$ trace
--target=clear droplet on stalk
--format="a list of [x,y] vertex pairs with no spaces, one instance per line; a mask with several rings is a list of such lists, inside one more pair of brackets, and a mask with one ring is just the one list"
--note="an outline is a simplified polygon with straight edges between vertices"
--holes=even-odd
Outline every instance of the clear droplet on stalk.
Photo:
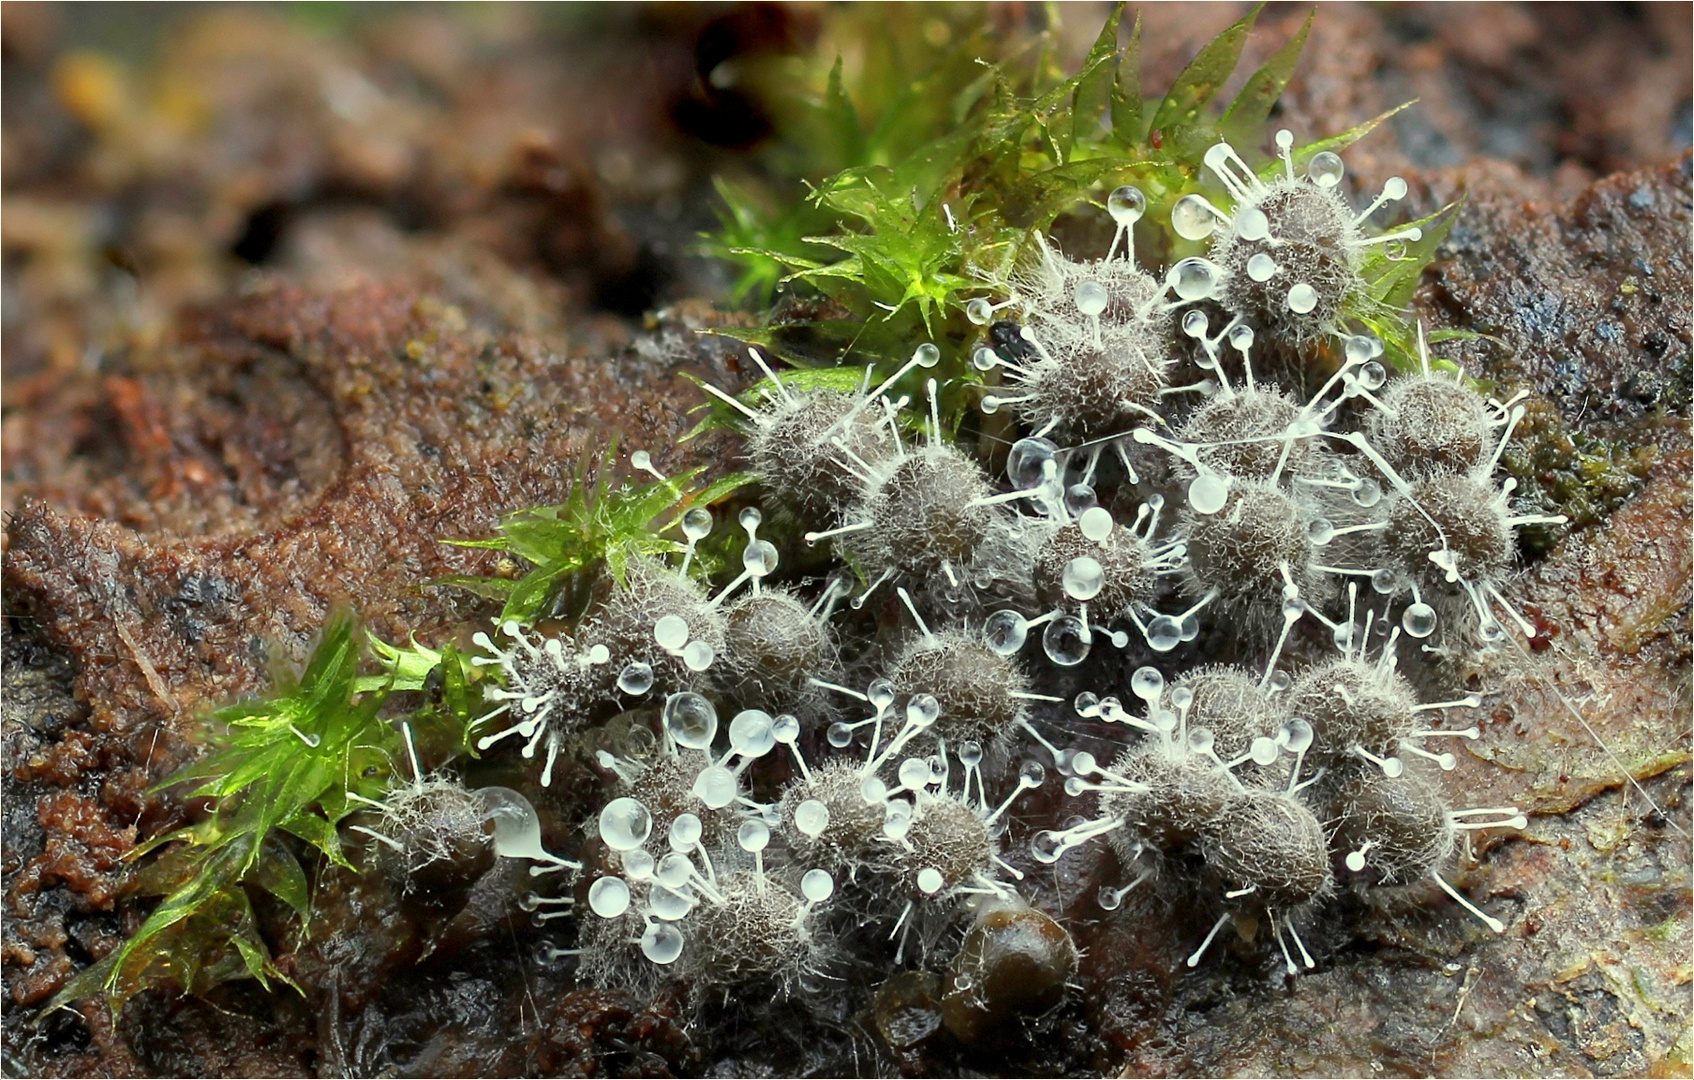
[[1149,647],[1158,652],[1165,652],[1175,648],[1182,640],[1181,626],[1175,619],[1167,615],[1161,615],[1148,622],[1146,636]]
[[654,624],[654,639],[661,647],[673,653],[681,651],[689,640],[690,632],[687,620],[675,614],[660,617]]
[[1352,487],[1351,496],[1356,505],[1365,508],[1374,507],[1381,499],[1382,491],[1379,483],[1373,479],[1367,478],[1362,478]]
[[686,537],[697,541],[709,535],[712,530],[714,522],[713,517],[709,509],[702,507],[694,507],[687,511],[682,517],[682,529]]
[[1218,220],[1201,198],[1195,195],[1186,195],[1175,203],[1171,211],[1171,222],[1173,230],[1183,239],[1197,241],[1210,236],[1217,226]]
[[1064,592],[1072,599],[1083,602],[1093,599],[1102,590],[1104,583],[1104,569],[1097,560],[1088,556],[1081,556],[1068,561],[1061,576],[1061,582]]
[[1051,621],[1047,624],[1042,637],[1043,650],[1052,662],[1061,666],[1074,666],[1086,658],[1090,650],[1090,643],[1085,634],[1084,624],[1075,616],[1065,615]]
[[830,817],[827,805],[816,799],[809,799],[802,802],[796,807],[794,817],[795,826],[802,834],[815,839],[823,833],[829,824]]
[[965,311],[968,320],[975,325],[987,325],[991,322],[993,315],[992,305],[986,300],[981,298],[976,298],[966,302]]
[[773,749],[776,741],[773,718],[767,713],[760,710],[742,710],[732,719],[729,729],[730,749],[746,758],[760,758]]
[[674,819],[669,829],[668,844],[675,851],[685,853],[693,850],[703,834],[703,824],[700,818],[693,813],[685,812]]
[[715,651],[708,641],[700,640],[695,640],[690,642],[683,648],[682,657],[684,664],[689,670],[698,672],[707,670],[715,659]]
[[979,371],[987,372],[999,365],[1000,359],[991,347],[985,346],[980,346],[972,352],[972,365]]
[[1007,475],[1015,488],[1026,490],[1036,487],[1044,480],[1047,463],[1054,460],[1057,450],[1056,445],[1045,438],[1032,437],[1021,439],[1015,442],[1008,453],[1007,464]]
[[1246,265],[1246,271],[1249,278],[1256,282],[1263,282],[1268,280],[1276,274],[1279,269],[1273,257],[1261,252],[1250,256]]
[[1308,175],[1314,184],[1321,188],[1331,188],[1340,182],[1344,175],[1345,169],[1341,158],[1332,152],[1324,151],[1313,156],[1308,164]]
[[802,876],[801,891],[806,900],[813,903],[818,903],[828,899],[834,892],[835,885],[833,877],[826,871],[821,869],[812,869]]
[[754,818],[742,822],[737,832],[737,843],[745,851],[752,853],[761,852],[767,847],[771,838],[770,828],[761,820]]
[[1146,200],[1142,191],[1131,185],[1124,185],[1113,190],[1107,197],[1107,211],[1118,226],[1131,226],[1145,214]]
[[1227,477],[1213,472],[1200,472],[1189,485],[1187,493],[1188,502],[1195,512],[1203,514],[1213,514],[1223,509],[1227,501],[1229,486]]
[[648,925],[640,941],[640,946],[644,956],[651,962],[661,965],[669,965],[677,960],[684,948],[684,937],[677,928],[665,922],[656,922]]
[[1287,298],[1287,307],[1296,314],[1308,314],[1316,308],[1318,300],[1318,296],[1314,288],[1308,283],[1302,282],[1293,286],[1289,291]]
[[642,661],[633,661],[624,667],[619,676],[617,686],[622,693],[633,695],[645,694],[654,685],[654,674],[650,665]]
[[734,773],[724,766],[713,765],[701,770],[696,779],[691,792],[711,809],[721,809],[733,802],[737,792],[736,778]]
[[1196,301],[1212,296],[1220,280],[1218,268],[1206,260],[1196,257],[1180,260],[1167,274],[1167,282],[1181,300]]
[[1409,636],[1421,639],[1429,637],[1437,627],[1437,614],[1431,605],[1418,602],[1407,607],[1402,618],[1402,627]]
[[588,894],[589,906],[594,913],[602,918],[609,919],[616,918],[624,914],[630,906],[630,891],[627,884],[622,878],[614,876],[602,876],[590,886]]
[[709,700],[697,693],[686,691],[669,695],[660,714],[666,730],[678,745],[690,749],[704,750],[710,748],[717,731],[718,722],[715,708]]
[[940,361],[940,351],[936,345],[927,341],[919,345],[912,356],[912,360],[919,366],[925,368],[934,368]]
[[1073,289],[1073,300],[1079,312],[1085,316],[1097,316],[1106,310],[1109,298],[1106,288],[1099,282],[1091,279],[1078,282]]
[[984,642],[992,651],[1001,656],[1009,656],[1021,650],[1027,638],[1028,624],[1022,615],[1010,609],[1003,609],[990,615],[983,626]]
[[908,721],[919,727],[927,727],[937,720],[941,711],[940,703],[934,696],[926,693],[912,695],[906,710]]
[[1308,523],[1306,531],[1309,542],[1316,546],[1324,546],[1331,542],[1335,534],[1334,525],[1326,518],[1318,517],[1313,519]]
[[1269,237],[1269,222],[1267,216],[1258,207],[1248,206],[1235,211],[1233,220],[1236,233],[1240,239],[1248,241],[1259,241]]
[[1116,524],[1110,512],[1103,507],[1095,506],[1085,510],[1079,515],[1078,524],[1080,531],[1086,539],[1096,542],[1103,542],[1111,535]]
[[603,808],[599,817],[599,835],[609,848],[621,852],[630,851],[643,845],[650,835],[653,823],[652,816],[645,805],[636,799],[627,796],[612,800]]

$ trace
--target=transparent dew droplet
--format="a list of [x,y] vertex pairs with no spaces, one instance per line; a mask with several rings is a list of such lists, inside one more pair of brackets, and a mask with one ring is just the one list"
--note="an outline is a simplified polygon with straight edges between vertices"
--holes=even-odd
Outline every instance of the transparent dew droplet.
[[682,657],[684,664],[689,670],[697,672],[708,670],[715,659],[715,651],[709,643],[703,640],[695,640],[690,642],[683,648]]
[[1107,290],[1099,281],[1088,279],[1077,282],[1072,291],[1072,298],[1080,314],[1086,317],[1097,316],[1104,312],[1110,299]]
[[1027,638],[1028,624],[1022,615],[1012,609],[1004,609],[991,614],[984,623],[983,634],[984,643],[997,655],[1010,656],[1021,650]]
[[697,693],[686,691],[669,695],[660,714],[666,730],[678,745],[688,749],[704,750],[710,748],[717,732],[718,722],[716,709],[708,699]]
[[750,506],[742,509],[738,515],[738,521],[743,529],[754,530],[763,522],[762,512],[756,507]]
[[1074,700],[1073,705],[1076,712],[1080,717],[1091,718],[1099,715],[1100,709],[1100,701],[1098,695],[1089,691],[1081,691]]
[[1146,630],[1146,639],[1149,647],[1158,652],[1167,652],[1176,647],[1182,640],[1180,624],[1173,618],[1167,615],[1161,615],[1148,622]]
[[1375,355],[1373,350],[1377,343],[1375,338],[1368,335],[1352,335],[1346,339],[1344,346],[1344,354],[1346,361],[1350,364],[1362,364],[1369,360]]
[[543,851],[541,839],[539,818],[532,804],[521,793],[506,787],[493,786],[477,789],[476,795],[483,807],[485,819],[493,824],[493,842],[497,853],[503,857],[533,858]]
[[804,835],[816,839],[827,829],[830,819],[829,810],[824,803],[816,799],[807,799],[797,806],[794,813],[794,827]]
[[956,752],[962,765],[973,768],[979,765],[983,756],[981,744],[973,740],[966,740],[960,744]]
[[1285,722],[1281,727],[1279,741],[1288,752],[1295,754],[1302,754],[1310,748],[1314,740],[1314,732],[1310,723],[1304,719],[1296,717]]
[[1078,518],[1078,526],[1084,538],[1097,543],[1103,542],[1110,537],[1115,527],[1115,522],[1110,512],[1103,507],[1093,506],[1082,511]]
[[613,850],[624,852],[640,847],[650,836],[653,824],[652,816],[647,807],[637,799],[625,796],[613,800],[604,807],[599,816],[599,834],[603,842]]
[[762,852],[768,845],[771,838],[771,832],[768,826],[760,819],[753,818],[742,822],[737,831],[737,843],[745,851],[751,853]]
[[1200,726],[1189,729],[1187,740],[1189,752],[1198,755],[1206,755],[1210,753],[1215,741],[1213,732],[1208,728]]
[[891,706],[896,696],[894,684],[886,678],[879,678],[872,681],[867,688],[866,694],[872,706],[880,710],[885,709]]
[[1098,560],[1088,556],[1081,556],[1068,561],[1061,575],[1061,584],[1066,595],[1075,600],[1085,602],[1094,598],[1104,586],[1104,570]]
[[623,870],[628,879],[634,881],[646,881],[651,879],[655,868],[655,863],[651,855],[644,850],[639,848],[622,855]]
[[1292,684],[1292,676],[1286,671],[1279,670],[1273,673],[1270,678],[1269,687],[1274,692],[1286,691]]
[[685,537],[696,541],[706,538],[712,530],[714,523],[713,516],[708,508],[702,507],[694,507],[687,511],[682,517],[682,527]]
[[1034,488],[1044,481],[1047,463],[1054,460],[1057,450],[1056,445],[1045,438],[1031,437],[1017,440],[1009,450],[1007,461],[1007,475],[1014,487],[1023,490]]
[[1132,673],[1130,689],[1135,696],[1146,702],[1157,702],[1162,696],[1165,685],[1165,680],[1160,670],[1148,665],[1137,669]]
[[701,770],[695,781],[692,791],[709,809],[721,809],[733,802],[737,793],[736,775],[726,767],[715,765]]
[[1216,229],[1218,221],[1199,196],[1186,195],[1174,204],[1171,211],[1171,224],[1174,231],[1184,239],[1194,241],[1205,239]]
[[912,359],[920,368],[933,368],[939,363],[941,355],[938,347],[934,343],[926,342],[919,345],[913,354]]
[[762,578],[775,570],[779,562],[779,551],[773,543],[763,540],[758,540],[748,544],[743,554],[743,565],[745,570],[755,578]]
[[1334,525],[1325,517],[1315,517],[1308,523],[1306,531],[1308,541],[1315,546],[1325,546],[1333,540],[1335,533]]
[[1039,761],[1027,760],[1020,766],[1019,781],[1021,786],[1029,788],[1039,787],[1044,783],[1046,776],[1046,769]]
[[1289,290],[1286,301],[1289,310],[1297,314],[1309,314],[1316,308],[1318,301],[1318,293],[1309,283],[1301,282],[1296,284]]
[[1196,301],[1212,297],[1221,279],[1219,268],[1205,259],[1192,257],[1182,260],[1172,267],[1167,276],[1167,283],[1176,293],[1179,298],[1185,301]]
[[673,963],[680,957],[685,941],[683,934],[675,927],[665,922],[656,922],[648,925],[640,940],[640,945],[643,955],[654,964],[665,965]]
[[1375,571],[1371,576],[1371,585],[1374,591],[1383,595],[1391,595],[1399,590],[1400,584],[1399,576],[1392,568],[1383,568]]
[[972,364],[978,371],[987,372],[1000,365],[1000,359],[992,348],[984,345],[976,348],[972,354]]
[[656,866],[655,879],[659,885],[672,890],[679,890],[687,884],[693,872],[693,865],[687,854],[672,852],[659,859]]
[[1076,483],[1067,488],[1065,494],[1065,502],[1067,510],[1073,515],[1079,515],[1097,504],[1097,493],[1093,487],[1085,483]]
[[799,720],[793,714],[782,714],[777,716],[773,722],[772,733],[776,741],[785,745],[790,745],[796,742],[799,736],[801,728]]
[[933,696],[927,693],[919,693],[912,696],[907,706],[906,713],[908,721],[921,728],[933,724],[939,717],[941,710],[940,702]]
[[1107,209],[1115,224],[1122,226],[1131,226],[1145,214],[1146,202],[1144,194],[1140,189],[1131,185],[1124,185],[1113,190],[1107,197]]
[[910,757],[903,760],[897,772],[897,777],[903,787],[914,790],[927,786],[930,779],[930,771],[927,761],[921,758]]
[[590,908],[595,914],[604,919],[612,919],[623,915],[630,907],[630,891],[627,884],[622,878],[614,876],[601,876],[591,885],[588,892],[588,900]]
[[1079,776],[1072,776],[1067,778],[1064,784],[1064,789],[1067,795],[1071,797],[1078,797],[1088,790],[1086,783]]
[[731,748],[734,752],[749,759],[762,757],[775,747],[774,719],[767,713],[760,710],[751,709],[739,712],[731,721],[729,728],[729,737]]
[[1365,390],[1372,391],[1379,390],[1385,383],[1387,379],[1387,372],[1383,365],[1375,361],[1369,361],[1362,366],[1357,376],[1358,382]]
[[1384,198],[1389,201],[1397,201],[1405,198],[1408,191],[1408,186],[1405,180],[1398,176],[1391,176],[1385,182],[1383,192]]
[[1246,271],[1248,276],[1252,281],[1261,283],[1267,281],[1275,275],[1279,269],[1273,257],[1263,252],[1250,256],[1246,264]]
[[1239,208],[1234,214],[1233,221],[1236,234],[1240,239],[1248,241],[1260,241],[1268,238],[1270,234],[1270,223],[1263,211],[1253,206]]
[[674,819],[669,829],[668,844],[675,851],[685,853],[693,850],[703,834],[703,823],[698,816],[690,812],[685,812]]
[[1073,772],[1078,776],[1085,776],[1090,775],[1097,771],[1098,765],[1097,760],[1091,752],[1085,751],[1074,751],[1071,756],[1069,764]]
[[917,876],[917,884],[920,891],[927,895],[932,895],[939,891],[944,885],[944,878],[940,870],[934,867],[924,867]]
[[1197,614],[1188,613],[1179,620],[1180,635],[1182,642],[1191,642],[1198,637],[1200,630],[1200,624]]
[[1187,489],[1187,497],[1190,507],[1198,514],[1214,514],[1223,509],[1227,501],[1229,489],[1228,478],[1220,474],[1211,472],[1201,472],[1196,476]]
[[1360,478],[1351,490],[1351,497],[1355,504],[1364,508],[1374,507],[1380,500],[1382,496],[1382,489],[1378,482],[1370,478]]
[[887,784],[880,778],[873,775],[863,779],[860,786],[860,794],[866,805],[883,805],[887,810],[888,798]]
[[1402,616],[1402,627],[1409,636],[1420,639],[1428,638],[1437,627],[1437,613],[1430,605],[1419,602],[1408,606]]
[[1313,183],[1321,188],[1331,188],[1340,182],[1344,175],[1345,169],[1341,158],[1333,152],[1323,151],[1313,156],[1308,163],[1308,175]]
[[965,310],[967,318],[972,324],[980,326],[988,325],[992,321],[993,313],[992,305],[986,299],[976,298],[966,303]]
[[826,738],[830,745],[837,749],[845,748],[852,742],[853,732],[850,726],[844,722],[835,722],[830,725],[826,732]]
[[1244,325],[1238,325],[1229,331],[1228,338],[1230,345],[1238,351],[1245,352],[1251,348],[1254,343],[1255,335],[1251,327]]
[[632,661],[623,668],[617,680],[617,687],[623,693],[631,695],[645,694],[654,685],[654,674],[650,665],[642,661]]
[[1043,651],[1052,662],[1060,666],[1074,666],[1081,663],[1087,656],[1090,650],[1090,643],[1085,636],[1085,625],[1075,616],[1065,615],[1051,621],[1046,625],[1042,637]]
[[1209,320],[1206,314],[1198,309],[1192,309],[1184,314],[1181,323],[1181,329],[1187,336],[1198,339],[1204,337],[1209,327]]
[[827,900],[835,891],[835,883],[833,878],[826,870],[815,868],[806,872],[801,879],[801,891],[804,898],[814,904]]
[[993,415],[998,412],[1003,402],[999,396],[993,395],[984,395],[979,403],[981,411],[986,415]]
[[1031,853],[1038,862],[1049,864],[1057,862],[1063,852],[1063,840],[1058,834],[1050,830],[1042,830],[1033,836],[1031,842]]
[[1265,736],[1259,736],[1252,740],[1249,751],[1252,761],[1261,766],[1267,766],[1274,763],[1279,753],[1279,748],[1275,739]]
[[654,638],[661,648],[673,653],[680,652],[689,640],[690,630],[685,618],[672,614],[660,617],[654,624]]

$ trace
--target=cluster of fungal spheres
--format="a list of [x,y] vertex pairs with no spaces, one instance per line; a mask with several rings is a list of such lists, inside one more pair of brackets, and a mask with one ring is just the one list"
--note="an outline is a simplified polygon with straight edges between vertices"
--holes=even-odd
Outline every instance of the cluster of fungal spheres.
[[[1043,877],[1084,844],[1110,879],[1087,898],[1097,918],[1127,917],[1129,893],[1205,913],[1210,930],[1180,948],[1193,967],[1232,922],[1246,955],[1292,975],[1323,961],[1303,934],[1338,892],[1432,883],[1493,931],[1503,925],[1444,879],[1461,833],[1524,825],[1515,807],[1451,808],[1440,784],[1480,695],[1449,690],[1453,662],[1529,629],[1506,597],[1518,525],[1557,520],[1515,512],[1498,462],[1523,407],[1478,395],[1450,365],[1432,364],[1422,332],[1399,372],[1349,313],[1364,310],[1363,253],[1417,234],[1369,230],[1370,216],[1406,191],[1397,178],[1361,213],[1343,198],[1336,155],[1319,152],[1300,170],[1284,131],[1279,162],[1261,178],[1221,143],[1204,160],[1227,194],[1178,200],[1172,230],[1211,247],[1156,277],[1136,262],[1132,230],[1147,208],[1141,191],[1122,186],[1105,200],[1118,231],[1103,259],[1075,261],[1038,236],[1027,263],[966,304],[978,407],[1016,437],[1009,447],[944,425],[935,344],[920,343],[908,362],[851,390],[806,388],[751,352],[764,377],[740,396],[709,386],[738,426],[759,497],[714,544],[741,552],[739,573],[713,590],[702,586],[696,546],[714,533],[712,513],[696,506],[680,519],[684,549],[673,559],[636,558],[575,623],[508,623],[476,636],[489,707],[472,734],[481,752],[530,758],[538,785],[551,786],[562,754],[588,762],[602,780],[585,821],[555,823],[552,836],[576,831],[571,860],[544,851],[533,808],[514,792],[498,792],[501,851],[531,859],[535,891],[523,904],[548,926],[545,958],[602,985],[649,986],[676,979],[699,993],[825,994],[903,967],[945,972],[948,1027],[967,1039],[1060,999],[1079,959]],[[1270,351],[1301,381],[1283,386],[1253,362]],[[784,552],[759,534],[767,518],[804,542]]]

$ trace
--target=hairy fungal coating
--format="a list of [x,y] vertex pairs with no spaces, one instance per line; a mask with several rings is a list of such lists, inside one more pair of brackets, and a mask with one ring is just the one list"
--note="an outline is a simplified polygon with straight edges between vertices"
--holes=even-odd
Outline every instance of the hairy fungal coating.
[[1322,476],[1328,456],[1315,435],[1289,440],[1281,438],[1301,413],[1292,396],[1280,390],[1259,388],[1215,395],[1192,413],[1177,430],[1180,441],[1200,447],[1196,452],[1202,464],[1218,474],[1249,480],[1269,481],[1280,470],[1280,478]]
[[1294,680],[1282,708],[1310,723],[1315,733],[1314,749],[1326,753],[1345,756],[1356,745],[1381,756],[1395,755],[1401,741],[1417,728],[1416,697],[1405,678],[1375,662],[1344,658],[1318,666]]
[[1002,752],[1025,714],[1022,702],[1015,694],[1029,692],[1029,679],[1015,658],[997,654],[972,635],[961,631],[951,630],[914,638],[901,651],[887,675],[896,692],[896,706],[902,710],[914,694],[929,694],[935,698],[941,710],[931,730],[955,747],[966,740],[977,742],[985,751]]
[[1166,855],[1176,854],[1199,838],[1209,821],[1213,820],[1237,794],[1236,784],[1215,762],[1180,748],[1160,746],[1155,740],[1124,752],[1113,762],[1112,771],[1133,783],[1146,786],[1146,791],[1108,790],[1100,796],[1100,812],[1107,818],[1123,820],[1123,826],[1108,833],[1108,839],[1126,863],[1135,861],[1144,846]]
[[1006,527],[997,507],[982,504],[993,492],[981,469],[953,447],[937,444],[918,448],[892,467],[886,478],[870,493],[862,508],[871,524],[855,547],[861,554],[866,572],[874,576],[891,569],[897,577],[926,584],[950,568],[959,578],[996,531]]
[[643,805],[651,815],[653,835],[663,838],[676,818],[685,813],[697,816],[702,824],[702,844],[716,846],[732,841],[736,823],[735,815],[729,808],[713,810],[695,792],[695,780],[709,761],[704,753],[682,750],[676,753],[655,752],[648,757],[628,784],[626,794]]
[[1370,443],[1396,471],[1409,480],[1424,480],[1443,474],[1468,474],[1483,465],[1496,438],[1484,398],[1448,377],[1424,376],[1392,379],[1381,396],[1385,409],[1372,412],[1367,423]]
[[819,690],[809,681],[814,678],[833,678],[839,662],[834,638],[827,623],[812,615],[808,607],[786,590],[768,587],[757,593],[750,593],[729,604],[724,611],[724,654],[711,670],[718,687],[732,699],[761,707],[793,710],[802,705],[814,705],[819,699]]
[[1390,779],[1378,769],[1361,763],[1342,763],[1322,785],[1328,806],[1332,807],[1332,849],[1339,855],[1358,852],[1364,868],[1357,872],[1368,885],[1401,886],[1420,879],[1446,862],[1454,848],[1454,834],[1441,793],[1432,785],[1412,772]]
[[1307,602],[1317,606],[1326,601],[1335,588],[1327,576],[1313,569],[1313,546],[1309,538],[1307,518],[1297,501],[1287,492],[1263,482],[1247,481],[1233,483],[1225,505],[1215,514],[1203,515],[1184,508],[1181,535],[1188,547],[1190,592],[1198,595],[1215,589],[1225,603],[1264,602],[1280,597],[1289,577]]
[[887,459],[894,450],[891,439],[878,428],[881,417],[863,408],[844,424],[840,421],[859,404],[859,398],[840,391],[816,390],[778,398],[747,435],[746,456],[770,492],[791,506],[808,522],[832,522],[859,497],[863,486],[841,450],[841,445],[864,461],[875,463]]
[[1136,604],[1149,602],[1157,591],[1158,571],[1151,566],[1152,554],[1141,537],[1119,523],[1101,542],[1084,536],[1078,523],[1073,521],[1058,527],[1043,541],[1035,556],[1034,577],[1037,600],[1047,608],[1075,609],[1077,602],[1064,589],[1065,572],[1074,559],[1084,557],[1094,559],[1103,570],[1103,582],[1098,592],[1088,602],[1091,618],[1100,621],[1126,618]]
[[1282,720],[1282,712],[1269,702],[1258,689],[1259,676],[1241,669],[1224,666],[1210,666],[1184,673],[1175,685],[1186,688],[1193,696],[1187,715],[1189,729],[1205,728],[1213,734],[1215,750],[1220,758],[1227,761],[1246,753],[1255,738],[1274,736]]
[[774,980],[783,991],[792,987],[802,972],[812,966],[816,949],[813,935],[802,914],[802,903],[780,883],[753,871],[720,872],[714,886],[722,899],[703,898],[693,909],[682,925],[687,943],[678,962],[682,974],[718,984],[735,985],[757,980]]
[[[1244,318],[1260,332],[1299,345],[1316,338],[1323,328],[1335,324],[1344,306],[1362,289],[1355,252],[1361,235],[1354,221],[1354,211],[1335,187],[1321,188],[1303,179],[1274,182],[1265,193],[1249,205],[1261,212],[1269,223],[1269,236],[1248,241],[1235,230],[1221,230],[1209,256],[1226,271],[1224,305],[1233,314]],[[1312,306],[1303,312],[1290,303],[1290,291],[1300,283],[1310,286]],[[1266,255],[1276,270],[1263,280],[1255,278],[1260,264],[1249,265],[1255,256]]]
[[584,635],[594,643],[607,645],[612,661],[604,666],[613,685],[625,664],[637,660],[651,665],[654,678],[653,693],[662,694],[704,686],[707,676],[688,667],[680,653],[660,647],[654,632],[660,620],[670,615],[683,619],[687,626],[687,642],[704,642],[715,658],[725,651],[725,639],[722,613],[710,607],[697,585],[654,560],[642,558],[629,560],[623,587],[614,587],[598,617],[585,624]]
[[441,779],[430,779],[404,787],[387,797],[377,831],[391,842],[374,847],[379,867],[404,895],[414,893],[449,894],[468,889],[495,861],[491,826],[481,802],[459,782]]
[[1162,372],[1137,361],[1126,361],[1120,357],[1132,347],[1126,342],[1115,352],[1108,349],[1113,343],[1108,336],[1105,348],[1083,350],[1070,357],[1043,361],[1029,368],[1029,374],[1017,387],[1022,399],[1015,404],[1018,416],[1033,427],[1041,428],[1056,420],[1053,432],[1066,441],[1080,441],[1125,433],[1148,422],[1165,382]]
[[1281,792],[1251,789],[1226,803],[1222,811],[1205,825],[1201,841],[1208,868],[1221,878],[1229,892],[1249,891],[1235,900],[1248,909],[1286,910],[1322,898],[1333,890],[1334,882],[1324,828],[1302,802]]
[[[909,830],[902,841],[895,841],[885,856],[904,889],[915,898],[937,893],[946,893],[978,876],[992,877],[994,860],[1000,849],[991,835],[988,826],[977,813],[956,799],[945,797],[925,797],[918,800]],[[939,872],[941,885],[938,890],[926,890],[923,871],[932,868]]]
[[1444,563],[1451,556],[1450,567],[1461,580],[1470,582],[1495,580],[1510,567],[1515,550],[1515,538],[1506,518],[1504,496],[1486,479],[1470,474],[1443,474],[1412,483],[1408,491],[1391,495],[1387,511],[1387,527],[1380,532],[1379,549],[1385,565],[1440,592],[1449,573],[1430,556],[1439,552]]
[[[809,780],[801,775],[788,784],[778,805],[782,828],[798,866],[824,869],[837,877],[862,865],[876,856],[885,819],[884,805],[867,801],[863,795],[866,773],[855,764],[837,757],[811,770]],[[821,803],[827,813],[827,821],[816,833],[800,828],[796,813],[802,804],[813,800]]]

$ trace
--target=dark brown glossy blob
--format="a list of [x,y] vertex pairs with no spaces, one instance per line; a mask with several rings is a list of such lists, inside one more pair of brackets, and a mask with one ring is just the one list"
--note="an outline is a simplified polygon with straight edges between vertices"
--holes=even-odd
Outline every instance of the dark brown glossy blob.
[[981,912],[950,967],[940,1005],[942,1017],[949,1032],[967,1045],[978,1046],[1015,1039],[1022,1019],[1035,1017],[1055,1007],[1063,997],[1065,981],[1075,972],[1079,955],[1069,933],[1047,914],[1018,900],[992,904]]

